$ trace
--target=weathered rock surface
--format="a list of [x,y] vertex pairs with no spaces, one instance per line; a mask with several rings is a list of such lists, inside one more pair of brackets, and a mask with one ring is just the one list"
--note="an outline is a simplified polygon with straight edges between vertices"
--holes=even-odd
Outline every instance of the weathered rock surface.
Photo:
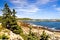
[[5,29],[1,31],[0,34],[3,35],[4,34],[10,38],[7,40],[24,40],[20,35],[16,34],[11,31],[7,29]]

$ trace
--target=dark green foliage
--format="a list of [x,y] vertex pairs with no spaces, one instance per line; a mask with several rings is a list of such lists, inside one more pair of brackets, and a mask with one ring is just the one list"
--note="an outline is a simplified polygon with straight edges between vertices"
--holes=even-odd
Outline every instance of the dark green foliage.
[[4,9],[2,10],[3,14],[2,19],[3,19],[2,24],[2,26],[6,27],[10,27],[11,26],[10,23],[12,21],[11,17],[12,13],[7,4],[7,2],[4,6]]
[[27,40],[38,40],[38,38],[35,34],[34,36],[34,33],[31,33],[31,34],[27,36]]
[[49,35],[46,34],[44,30],[41,36],[40,40],[48,40],[49,36]]
[[22,29],[20,28],[22,27],[20,27],[16,25],[17,26],[14,26],[11,28],[14,33],[18,34],[23,33]]
[[13,18],[15,19],[16,16],[15,15],[16,13],[14,8],[13,11]]
[[30,18],[19,18],[16,20],[33,20]]
[[0,36],[0,39],[4,40],[8,40],[10,38],[4,34]]
[[30,31],[29,29],[29,36],[32,32],[31,33],[32,27],[32,26],[29,26]]
[[2,16],[0,16],[0,24],[2,21]]
[[32,31],[32,26],[30,26],[29,29],[30,29],[29,34],[27,37],[27,40],[38,40],[38,38]]
[[11,30],[15,33],[18,34],[20,34],[22,31],[21,26],[20,28],[17,24],[15,13],[16,15],[15,9],[12,10],[14,11],[11,11],[8,5],[7,6],[7,2],[4,6],[4,9],[2,10],[3,14],[2,19],[3,19],[2,24],[2,26]]
[[22,32],[21,36],[22,36],[24,40],[38,40],[38,37],[34,34],[36,33],[32,33],[32,26],[29,26],[29,30],[30,28],[29,33],[30,34],[23,34]]

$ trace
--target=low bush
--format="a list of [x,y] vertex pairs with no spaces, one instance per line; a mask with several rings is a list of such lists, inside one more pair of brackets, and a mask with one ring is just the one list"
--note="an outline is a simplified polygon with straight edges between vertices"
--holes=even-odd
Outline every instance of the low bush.
[[8,40],[10,38],[4,34],[2,35],[0,35],[0,39],[3,40]]
[[9,29],[11,30],[15,33],[18,34],[23,33],[22,29],[20,29],[22,28],[16,25],[13,26]]

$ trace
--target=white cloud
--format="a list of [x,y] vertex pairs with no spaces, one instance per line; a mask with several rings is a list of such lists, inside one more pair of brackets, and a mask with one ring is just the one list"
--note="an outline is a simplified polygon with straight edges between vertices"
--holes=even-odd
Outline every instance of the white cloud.
[[41,1],[38,0],[39,4],[45,4],[49,2],[51,1],[49,0],[39,0]]
[[11,2],[16,3],[20,3],[20,0],[10,0]]
[[27,0],[10,0],[11,2],[12,3],[17,6],[24,7],[26,5],[28,5],[26,1]]
[[59,0],[57,0],[50,0],[50,2],[55,2]]
[[60,12],[60,7],[56,8],[54,9]]
[[56,8],[55,7],[58,5],[54,4],[56,5],[52,5],[52,7]]
[[46,4],[50,2],[56,2],[58,0],[38,0],[36,4],[38,5],[42,5]]
[[0,15],[2,15],[2,11],[0,11]]
[[[50,2],[54,2],[58,0],[36,0],[36,2],[34,4],[29,4],[27,0],[10,0],[10,2],[14,4],[15,5],[17,6],[15,7],[25,8],[31,8],[32,5],[34,6],[32,7],[37,7],[38,4],[39,6],[45,4],[49,3]],[[29,6],[30,6],[31,7],[29,7]]]
[[28,0],[10,0],[12,4],[13,3],[15,6],[16,4],[16,8],[15,8],[18,13],[21,12],[27,14],[33,14],[40,10],[37,6],[37,5],[41,5],[46,4],[50,2],[55,2],[55,0],[35,0],[37,1],[33,4],[30,4],[26,1]]
[[35,7],[32,6],[30,7],[26,8],[28,9],[16,8],[17,13],[18,12],[21,12],[27,14],[33,14],[37,12],[37,11],[41,9],[38,9],[38,8],[34,6]]
[[[18,5],[21,4],[19,5],[23,4],[22,5],[28,4],[28,1],[26,0],[10,0],[11,2],[16,4]],[[54,2],[58,0],[36,0],[35,4],[39,4],[37,3],[41,4],[45,4],[49,2]]]

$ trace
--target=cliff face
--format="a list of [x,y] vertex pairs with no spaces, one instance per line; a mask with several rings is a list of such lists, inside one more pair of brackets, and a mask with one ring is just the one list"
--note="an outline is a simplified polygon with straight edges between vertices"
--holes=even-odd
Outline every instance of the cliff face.
[[[36,33],[37,36],[40,36],[44,30],[50,37],[49,40],[60,40],[60,32],[51,31],[47,29],[44,29],[44,28],[31,25],[32,27],[32,28],[31,32]],[[20,25],[24,33],[25,34],[29,34],[29,29],[30,31],[29,26],[29,24],[25,23],[18,22],[18,25]]]

